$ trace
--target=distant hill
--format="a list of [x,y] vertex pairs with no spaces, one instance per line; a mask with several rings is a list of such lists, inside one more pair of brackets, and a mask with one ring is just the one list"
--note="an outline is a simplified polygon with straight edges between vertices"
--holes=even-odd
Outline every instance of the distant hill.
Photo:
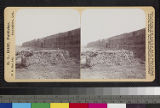
[[122,49],[129,50],[133,51],[133,52],[135,56],[136,57],[142,59],[140,60],[145,60],[145,28],[142,29],[128,33],[121,34],[107,39],[99,40],[92,42],[88,43],[87,46],[88,47],[101,48],[116,49]]

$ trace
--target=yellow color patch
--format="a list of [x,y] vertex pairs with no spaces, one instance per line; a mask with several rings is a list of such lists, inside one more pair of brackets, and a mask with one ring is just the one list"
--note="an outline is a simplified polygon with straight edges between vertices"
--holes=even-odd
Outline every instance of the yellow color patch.
[[69,103],[51,103],[50,106],[50,108],[69,108]]

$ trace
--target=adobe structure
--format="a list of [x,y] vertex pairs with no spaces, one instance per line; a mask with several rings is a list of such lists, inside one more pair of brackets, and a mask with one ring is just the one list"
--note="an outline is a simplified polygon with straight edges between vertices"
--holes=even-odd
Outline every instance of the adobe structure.
[[49,36],[39,39],[35,39],[30,41],[24,42],[22,45],[22,47],[27,47],[47,49],[47,48],[50,49],[59,49],[68,50],[70,54],[71,57],[76,57],[74,58],[80,59],[80,28],[76,29],[69,31],[61,33],[56,34]]
[[146,28],[142,29],[128,33],[126,33],[115,36],[112,37],[107,39],[99,40],[92,42],[88,43],[87,46],[87,47],[100,48],[112,49],[116,49],[120,50],[121,49],[133,51],[133,52],[135,56],[135,57],[139,58],[143,60],[145,60],[145,29]]

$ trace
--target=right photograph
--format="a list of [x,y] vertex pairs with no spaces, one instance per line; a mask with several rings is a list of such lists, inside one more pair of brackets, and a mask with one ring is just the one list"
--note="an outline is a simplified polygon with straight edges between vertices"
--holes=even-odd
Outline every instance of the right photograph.
[[81,79],[98,79],[102,80],[107,79],[105,80],[114,79],[146,79],[145,58],[145,48],[146,24],[145,12],[143,10],[134,8],[133,9],[129,8],[129,9],[125,8],[117,9],[116,8],[112,9],[108,9],[88,9],[83,11],[81,19]]

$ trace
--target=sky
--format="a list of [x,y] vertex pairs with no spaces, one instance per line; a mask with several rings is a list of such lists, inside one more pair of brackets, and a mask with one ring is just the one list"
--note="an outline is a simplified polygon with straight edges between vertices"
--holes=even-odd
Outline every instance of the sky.
[[39,38],[43,38],[44,37],[62,32],[64,32],[78,28],[80,28],[80,15],[78,12],[78,11],[70,9],[20,9],[16,14],[16,25],[15,23],[16,28],[15,32],[16,40],[16,45],[20,45],[24,42]]
[[95,41],[101,39],[107,39],[107,38],[121,34],[130,32],[135,31],[140,29],[145,28],[145,14],[143,10],[139,9],[128,9],[124,8],[126,9],[90,9],[83,11],[83,13],[81,17],[81,46],[85,46],[86,45],[90,42]]
[[81,15],[81,17],[79,12],[73,9],[46,9],[38,8],[40,9],[35,8],[37,9],[23,9],[19,10],[16,14],[16,22],[15,26],[16,26],[15,30],[16,40],[16,45],[20,45],[24,42],[29,41],[35,39],[42,38],[51,35],[56,34],[61,32],[65,32],[71,30],[81,27],[81,46],[85,46],[86,45],[90,42],[95,41],[100,39],[104,39],[124,33],[126,33],[145,28],[145,14],[143,10],[139,9],[128,8],[110,9],[88,9],[83,11]]

